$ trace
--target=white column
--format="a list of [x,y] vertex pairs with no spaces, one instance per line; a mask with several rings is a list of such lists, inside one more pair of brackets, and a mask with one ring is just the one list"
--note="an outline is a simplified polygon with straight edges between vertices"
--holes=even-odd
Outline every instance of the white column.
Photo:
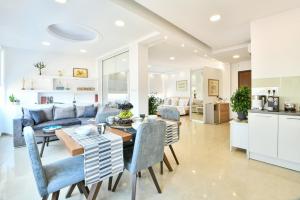
[[129,47],[129,61],[130,83],[129,98],[134,107],[133,109],[133,113],[136,117],[140,114],[148,114],[148,93],[149,89],[148,84],[148,46],[137,42],[132,44]]

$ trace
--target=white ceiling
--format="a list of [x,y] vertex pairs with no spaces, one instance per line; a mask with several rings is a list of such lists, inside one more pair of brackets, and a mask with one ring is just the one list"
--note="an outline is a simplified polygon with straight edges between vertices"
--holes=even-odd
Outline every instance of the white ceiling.
[[[207,55],[199,50],[197,53],[194,52],[195,48],[185,45],[183,48],[180,43],[171,39],[161,41],[161,42],[149,48],[149,64],[151,65],[150,72],[170,72],[176,70],[192,69],[206,67],[212,67],[219,68],[222,63],[215,59]],[[170,57],[174,57],[174,60],[170,60]]]
[[[134,0],[137,2],[189,33],[214,49],[218,49],[236,45],[250,41],[250,21],[255,19],[274,14],[293,8],[300,7],[300,0],[150,0]],[[219,22],[213,23],[209,21],[210,15],[219,14],[223,17]]]
[[[141,18],[114,4],[108,0],[69,0],[67,4],[59,4],[52,0],[0,0],[0,45],[34,50],[59,52],[67,54],[81,54],[79,49],[87,49],[86,56],[99,56],[111,50],[118,48],[154,31],[153,27],[148,22]],[[47,26],[55,23],[73,23],[83,25],[91,28],[100,33],[100,40],[91,42],[73,42],[59,39],[55,37],[47,32]],[[114,25],[115,20],[123,20],[125,23],[125,27],[121,28]],[[46,46],[41,45],[41,41],[49,41],[52,45]]]

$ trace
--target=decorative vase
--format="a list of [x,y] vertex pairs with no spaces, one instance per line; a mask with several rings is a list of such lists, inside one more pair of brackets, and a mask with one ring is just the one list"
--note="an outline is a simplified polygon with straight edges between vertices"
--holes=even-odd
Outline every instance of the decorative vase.
[[246,120],[247,119],[247,115],[243,113],[239,112],[237,112],[238,118],[240,120]]

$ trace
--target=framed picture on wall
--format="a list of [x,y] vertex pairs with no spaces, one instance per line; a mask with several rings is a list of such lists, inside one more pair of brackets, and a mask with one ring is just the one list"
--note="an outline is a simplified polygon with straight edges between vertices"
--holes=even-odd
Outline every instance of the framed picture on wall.
[[88,69],[84,68],[73,68],[73,77],[82,78],[88,78]]
[[176,81],[176,91],[187,91],[187,83],[188,85],[187,80],[179,80],[181,81]]
[[219,80],[213,79],[208,79],[208,96],[219,96]]

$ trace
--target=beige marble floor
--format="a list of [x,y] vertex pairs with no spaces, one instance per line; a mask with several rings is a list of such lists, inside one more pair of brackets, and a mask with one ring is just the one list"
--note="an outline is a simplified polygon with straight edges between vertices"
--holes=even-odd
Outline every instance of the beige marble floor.
[[[207,125],[190,122],[187,118],[183,118],[182,133],[180,142],[174,146],[179,158],[180,165],[176,166],[174,161],[170,155],[169,158],[175,171],[171,173],[167,172],[162,176],[158,174],[159,169],[157,165],[155,169],[158,179],[163,191],[163,194],[158,194],[149,176],[148,172],[143,172],[142,178],[138,180],[137,191],[137,199],[146,200],[194,200],[202,199],[225,200],[235,199],[250,200],[300,200],[300,173],[274,166],[251,160],[247,160],[244,151],[229,152],[229,124],[217,125]],[[12,148],[12,138],[7,136],[0,138],[0,200],[31,200],[40,199],[36,189],[35,184],[29,162],[26,148],[20,148],[16,149]],[[98,199],[106,200],[111,199],[117,200],[130,199],[130,188],[128,174],[124,175],[116,193],[106,191],[107,186],[107,182],[102,186]],[[43,162],[48,163],[69,156],[63,145],[59,142],[54,142],[45,151]],[[70,199],[74,200],[85,199],[77,190]],[[66,188],[61,193],[60,199],[65,199]],[[169,151],[166,151],[169,156]]]

